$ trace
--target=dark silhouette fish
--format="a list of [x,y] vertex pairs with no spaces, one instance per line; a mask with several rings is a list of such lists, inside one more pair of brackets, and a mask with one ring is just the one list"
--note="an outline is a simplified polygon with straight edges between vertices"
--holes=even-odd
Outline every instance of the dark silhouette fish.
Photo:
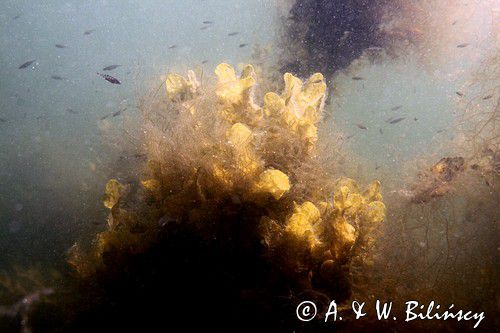
[[212,24],[215,22],[211,21],[203,21],[203,24]]
[[5,123],[7,120],[4,118],[0,118],[0,122]]
[[463,43],[458,45],[457,44],[457,48],[464,48],[468,46],[470,44],[468,43]]
[[204,30],[208,29],[209,26],[204,26],[200,28],[200,30]]
[[205,64],[209,61],[208,60],[204,60],[200,63]]
[[121,84],[121,82],[117,79],[109,75],[106,74],[96,73],[107,81],[113,84]]
[[67,79],[58,75],[52,75],[51,78],[55,80],[64,80]]
[[15,20],[21,17],[20,13],[19,15],[14,16],[13,19],[14,20]]
[[175,44],[170,45],[168,47],[169,49],[173,49],[177,47],[177,45]]
[[484,97],[483,96],[482,100],[487,100],[493,97],[493,95],[488,95]]
[[396,111],[400,109],[401,109],[402,105],[398,105],[391,108],[392,111]]
[[248,45],[247,43],[243,43],[238,45],[240,46],[238,47],[242,48]]
[[125,108],[121,109],[120,110],[113,113],[112,112],[112,117],[116,117],[120,115],[121,113],[128,109],[127,108],[126,106]]
[[359,81],[360,80],[364,80],[364,78],[363,77],[355,76],[351,78],[353,79],[351,80]]
[[379,128],[380,135],[381,134],[383,134],[383,132],[382,128]]
[[34,60],[28,61],[19,66],[18,69],[23,69],[28,67],[36,61],[36,59]]
[[364,130],[367,130],[367,127],[361,124],[356,124],[357,127]]
[[60,49],[64,48],[67,48],[67,46],[62,44],[55,44],[56,49],[57,48],[62,48]]
[[70,108],[67,108],[66,111],[68,113],[74,114],[78,114],[78,112]]
[[464,95],[462,92],[458,91],[457,90],[456,95],[457,95],[461,97],[465,96]]
[[391,124],[395,124],[405,119],[405,117],[402,117],[394,119],[388,122]]
[[93,33],[95,30],[96,29],[89,29],[91,30],[86,30],[83,34],[85,35],[89,35]]
[[239,32],[232,32],[228,33],[228,36],[235,36],[239,34]]
[[105,67],[104,66],[103,71],[110,71],[115,69],[121,66],[122,65],[110,65]]

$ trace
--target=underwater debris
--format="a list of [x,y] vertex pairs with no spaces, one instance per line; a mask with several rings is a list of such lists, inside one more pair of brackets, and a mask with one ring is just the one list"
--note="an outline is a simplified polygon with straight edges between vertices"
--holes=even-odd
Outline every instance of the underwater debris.
[[50,288],[45,288],[25,296],[13,305],[9,306],[0,306],[0,316],[15,317],[20,316],[20,327],[22,333],[29,333],[34,332],[30,325],[30,314],[34,306],[35,305],[42,300],[43,297],[49,296],[54,293],[54,289]]
[[420,173],[418,176],[418,180],[416,184],[414,184],[410,192],[410,198],[412,203],[425,203],[434,198],[443,196],[450,191],[450,183],[456,179],[458,175],[464,171],[466,166],[464,157],[446,157],[443,158],[429,169],[429,171]]
[[52,296],[57,291],[52,287],[61,283],[61,276],[58,272],[36,265],[38,266],[24,267],[15,266],[8,272],[0,271],[0,326],[2,330],[6,328],[3,324],[9,322],[15,322],[20,332],[27,333],[39,331],[32,328],[34,318],[36,310],[42,305],[50,301]]

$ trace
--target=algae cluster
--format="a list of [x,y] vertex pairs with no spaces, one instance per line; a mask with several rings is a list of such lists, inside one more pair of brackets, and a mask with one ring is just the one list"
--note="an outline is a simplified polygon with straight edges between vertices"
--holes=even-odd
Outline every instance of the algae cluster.
[[[249,294],[270,297],[295,296],[284,303],[292,308],[297,296],[304,292],[327,295],[340,301],[349,297],[349,265],[353,257],[362,257],[373,242],[374,231],[385,218],[385,209],[380,192],[380,183],[375,181],[363,190],[354,180],[337,175],[326,167],[318,155],[318,142],[323,139],[318,135],[327,87],[321,73],[314,74],[304,81],[289,73],[284,74],[284,91],[263,93],[263,102],[256,101],[257,77],[251,65],[244,66],[239,76],[229,64],[222,63],[215,68],[216,81],[204,87],[191,70],[186,77],[171,73],[166,80],[166,96],[157,103],[144,108],[144,144],[148,158],[142,178],[137,184],[123,184],[112,178],[105,187],[104,206],[109,209],[108,229],[98,234],[89,249],[77,243],[69,252],[69,261],[84,283],[112,286],[135,269],[130,264],[159,250],[158,266],[167,265],[184,279],[190,279],[190,268],[175,267],[178,261],[197,261],[208,253],[216,252],[207,266],[213,271],[216,286],[229,275],[245,281],[245,289],[232,280],[239,292],[250,288]],[[200,253],[192,247],[202,247],[206,253]]]

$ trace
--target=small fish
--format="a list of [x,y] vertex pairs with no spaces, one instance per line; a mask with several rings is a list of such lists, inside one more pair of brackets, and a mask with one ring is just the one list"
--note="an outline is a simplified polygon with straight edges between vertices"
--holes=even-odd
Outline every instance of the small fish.
[[375,170],[377,170],[381,167],[378,165],[377,165],[375,166]]
[[200,30],[205,30],[209,28],[209,26],[204,26],[199,29]]
[[78,112],[70,108],[67,108],[66,111],[68,113],[74,114],[78,114]]
[[215,22],[211,21],[204,21],[201,23],[206,24],[212,24]]
[[82,34],[87,35],[89,35],[93,33],[94,31],[95,33],[95,29],[89,29],[91,30],[87,30]]
[[55,80],[64,80],[67,79],[58,75],[52,75],[51,78]]
[[464,48],[468,46],[470,44],[468,43],[461,43],[463,44],[459,44],[458,43],[457,48]]
[[415,116],[414,121],[417,121],[419,119],[416,117]]
[[402,108],[402,105],[398,105],[391,108],[392,111],[396,111]]
[[437,130],[436,133],[440,133],[444,132],[444,129],[439,129],[441,130]]
[[459,91],[454,92],[456,93],[456,95],[460,96],[458,97],[463,97],[464,95],[465,94]]
[[34,60],[28,61],[19,66],[18,69],[23,69],[28,67],[36,61],[36,59]]
[[239,44],[239,48],[242,48],[248,45],[247,43],[241,43],[243,44]]
[[5,123],[7,120],[4,118],[0,118],[0,122]]
[[379,133],[382,134],[383,134],[383,132],[382,128],[379,128]]
[[235,36],[239,34],[239,32],[232,32],[228,33],[228,36]]
[[109,75],[105,74],[97,73],[97,75],[101,76],[103,78],[107,81],[113,84],[121,84],[121,82],[117,79]]
[[177,45],[175,44],[170,45],[168,47],[169,49],[173,49],[177,47]]
[[208,63],[208,60],[204,60],[200,63],[204,64]]
[[363,80],[365,79],[363,77],[355,76],[351,78],[353,79],[352,80],[358,81]]
[[115,69],[121,66],[122,65],[110,65],[105,67],[104,66],[103,71],[110,71]]
[[21,15],[19,14],[15,16],[14,15],[13,20],[15,20],[21,17]]
[[112,112],[112,117],[115,117],[120,115],[129,108],[127,107],[123,107],[123,108],[113,113]]
[[126,106],[125,108],[121,109],[120,110],[113,113],[112,112],[112,117],[116,117],[120,115],[121,113],[128,109],[127,108]]
[[394,119],[388,122],[391,124],[395,124],[405,119],[405,117],[402,117]]
[[67,46],[62,44],[55,44],[56,49],[57,48],[62,48],[60,49],[67,48]]
[[109,114],[102,116],[100,119],[100,120],[104,120],[108,118],[108,117],[112,115],[113,114]]
[[357,127],[364,130],[367,130],[367,127],[361,124],[356,124]]
[[454,21],[453,21],[452,25],[454,25],[459,21],[456,20]]
[[488,95],[484,97],[483,96],[482,100],[487,100],[493,97],[493,95]]

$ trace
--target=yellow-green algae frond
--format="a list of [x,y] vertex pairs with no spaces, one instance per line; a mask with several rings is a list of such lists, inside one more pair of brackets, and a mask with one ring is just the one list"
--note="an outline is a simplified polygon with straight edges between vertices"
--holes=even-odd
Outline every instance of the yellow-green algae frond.
[[[119,260],[147,251],[164,234],[186,226],[195,230],[210,244],[218,242],[218,246],[239,247],[255,253],[299,289],[321,288],[327,291],[343,271],[334,267],[346,266],[354,255],[359,255],[373,240],[373,232],[384,219],[385,211],[378,180],[362,191],[354,180],[342,177],[327,169],[318,157],[318,130],[322,117],[327,88],[323,75],[317,72],[305,81],[286,72],[282,92],[261,92],[262,101],[256,101],[258,81],[254,67],[246,65],[239,76],[231,65],[223,63],[215,68],[215,82],[202,85],[192,70],[186,77],[171,73],[166,80],[166,96],[156,104],[144,109],[144,144],[148,158],[143,176],[135,190],[113,179],[106,185],[105,205],[109,210],[108,229],[98,234],[92,247],[86,251],[76,244],[70,252],[70,261],[81,276],[88,277],[111,268]],[[239,239],[228,245],[228,239]]]

